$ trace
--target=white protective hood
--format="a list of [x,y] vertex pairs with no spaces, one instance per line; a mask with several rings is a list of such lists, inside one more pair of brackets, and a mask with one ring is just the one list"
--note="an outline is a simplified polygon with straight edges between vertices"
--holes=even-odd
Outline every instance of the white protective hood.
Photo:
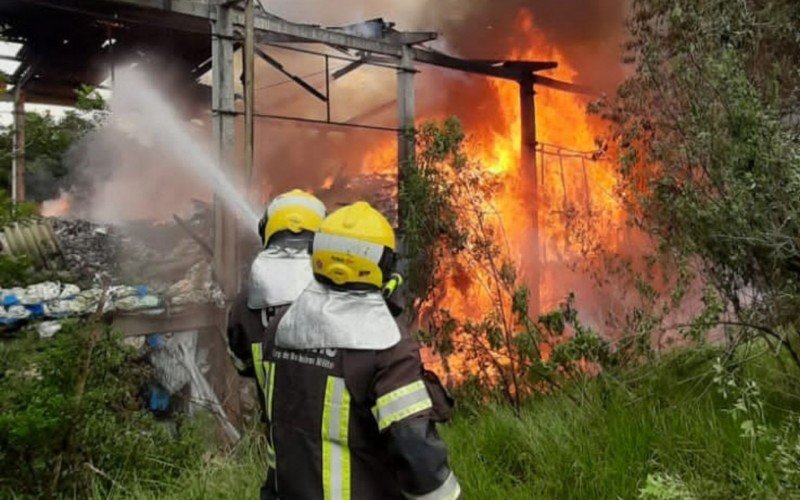
[[294,302],[282,319],[277,329],[275,342],[278,347],[297,349],[312,349],[323,348],[369,350],[381,350],[390,348],[399,342],[401,337],[400,331],[386,304],[384,299],[379,291],[342,291],[334,290],[313,280]]
[[293,302],[313,279],[313,273],[307,243],[301,243],[288,246],[274,246],[268,247],[258,254],[252,264],[248,286],[248,308],[255,310],[286,305]]

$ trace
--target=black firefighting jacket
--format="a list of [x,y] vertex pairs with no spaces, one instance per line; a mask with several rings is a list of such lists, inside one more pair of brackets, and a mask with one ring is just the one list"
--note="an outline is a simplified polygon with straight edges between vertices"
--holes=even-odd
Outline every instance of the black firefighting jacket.
[[[247,377],[255,377],[253,366],[252,345],[262,342],[265,329],[270,320],[280,312],[288,308],[288,305],[283,305],[261,309],[249,309],[248,304],[250,298],[248,294],[249,286],[245,286],[243,291],[239,293],[234,302],[228,318],[227,335],[227,347],[229,356],[240,375]],[[281,231],[272,236],[268,248],[296,247],[307,248],[313,237],[313,232],[304,232],[298,235],[285,231]],[[279,278],[276,283],[282,283]],[[306,264],[311,267],[310,261]]]
[[256,374],[254,370],[253,357],[253,346],[263,342],[266,326],[278,313],[283,313],[289,306],[284,306],[262,310],[254,310],[247,307],[247,292],[242,291],[236,298],[229,313],[227,329],[227,347],[230,358],[239,374],[244,377],[255,378]]
[[339,349],[294,350],[275,347],[273,339],[284,308],[270,321],[261,344],[253,350],[257,361],[252,365],[264,395],[268,434],[268,479],[262,491],[262,499],[301,500],[329,499],[356,500],[415,498],[430,500],[459,498],[460,487],[448,464],[446,447],[437,434],[435,423],[449,420],[453,402],[434,374],[423,370],[416,341],[409,334],[403,334],[400,342],[389,349],[378,351]]

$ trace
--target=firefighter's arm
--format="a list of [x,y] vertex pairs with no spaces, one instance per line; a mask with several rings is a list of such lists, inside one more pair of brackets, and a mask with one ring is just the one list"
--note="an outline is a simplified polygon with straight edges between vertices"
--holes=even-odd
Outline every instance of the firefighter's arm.
[[398,479],[406,498],[431,500],[454,499],[460,497],[460,486],[448,463],[446,446],[435,429],[436,410],[424,378],[416,342],[405,334],[400,343],[379,355],[378,368],[373,386],[375,401],[372,411],[380,432],[386,436],[389,451],[398,469]]
[[262,329],[258,313],[247,308],[247,294],[240,294],[235,301],[229,314],[226,339],[228,353],[235,367],[240,375],[251,378],[255,376],[253,367],[252,344],[257,338],[257,331]]

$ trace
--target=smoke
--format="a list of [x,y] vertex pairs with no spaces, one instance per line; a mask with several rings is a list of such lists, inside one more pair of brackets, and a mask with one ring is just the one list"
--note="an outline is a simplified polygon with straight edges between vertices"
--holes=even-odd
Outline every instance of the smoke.
[[[423,0],[358,0],[293,2],[282,0],[265,3],[270,11],[292,20],[329,26],[346,25],[378,16],[397,23],[398,30],[436,30],[441,36],[432,46],[469,58],[501,58],[532,43],[517,27],[520,10],[530,10],[537,31],[542,33],[543,54],[556,48],[575,71],[574,80],[603,89],[610,88],[621,78],[619,55],[627,0],[575,0],[534,2],[519,0],[441,0],[434,3]],[[257,120],[254,175],[248,186],[255,204],[262,204],[279,192],[296,187],[315,191],[333,206],[363,197],[379,203],[394,182],[387,176],[353,186],[353,179],[365,172],[392,173],[395,160],[395,138],[393,132],[337,128],[262,118]],[[73,186],[73,213],[104,221],[141,218],[162,219],[191,206],[191,198],[211,199],[209,184],[186,169],[188,159],[176,157],[165,144],[145,144],[111,127],[103,127],[74,147],[69,156]],[[468,132],[508,133],[488,79],[423,65],[417,79],[417,112],[426,118],[460,115]],[[394,69],[363,67],[331,82],[330,117],[335,121],[392,127],[396,122]],[[327,118],[326,103],[301,89],[274,68],[259,61],[256,66],[256,112],[263,115],[298,116],[318,120]],[[152,60],[147,70],[150,81],[157,76],[159,92],[169,94],[170,106],[184,115],[201,117],[182,125],[195,142],[207,148],[211,133],[208,103],[181,98],[190,92],[180,86],[181,76],[169,72],[168,56]],[[288,70],[324,93],[324,64],[322,58],[270,48],[269,52]],[[114,97],[117,104],[135,97],[135,88],[128,95]],[[348,63],[331,59],[330,70],[335,71]],[[237,144],[234,165],[240,166],[242,145]],[[158,117],[150,117],[150,132],[158,131]],[[364,155],[378,148],[386,153],[377,157]],[[237,57],[235,74],[241,74],[240,61]]]
[[[602,91],[611,91],[624,75],[620,60],[627,0],[576,0],[535,2],[519,0],[442,0],[435,2],[420,0],[360,0],[291,2],[283,0],[265,3],[270,12],[294,21],[331,26],[343,26],[378,17],[397,23],[397,29],[435,31],[441,35],[431,46],[466,58],[497,59],[532,49],[544,59],[552,59],[570,68],[542,74],[579,82]],[[378,159],[364,154],[377,149],[394,149],[394,135],[390,132],[360,131],[306,124],[300,125],[259,118],[256,127],[256,167],[255,188],[261,200],[286,189],[297,186],[314,190],[332,178],[341,183],[365,171],[392,172],[396,162],[392,153]],[[508,121],[489,78],[428,66],[420,66],[416,81],[417,116],[430,119],[458,115],[470,136],[509,135]],[[332,120],[390,127],[396,126],[395,71],[388,69],[365,66],[330,83]],[[327,108],[323,102],[306,92],[270,66],[256,62],[257,113],[325,120]],[[270,48],[269,52],[288,70],[324,93],[324,62],[318,57]],[[370,201],[371,191],[348,193],[318,193],[332,203],[345,203],[364,196]],[[535,48],[529,34],[519,28],[522,11],[530,13],[537,35]],[[348,63],[330,59],[331,72]]]
[[215,191],[231,211],[237,214],[253,228],[259,218],[236,185],[235,178],[226,174],[234,169],[219,164],[207,143],[210,136],[203,121],[188,121],[178,114],[174,106],[140,68],[130,66],[118,71],[107,117],[99,128],[87,136],[69,152],[68,163],[71,167],[75,206],[73,213],[83,214],[95,220],[112,222],[140,218],[163,219],[191,204],[194,197],[208,198]]
[[[256,63],[256,119],[254,172],[246,187],[253,205],[264,205],[272,196],[294,187],[314,191],[331,207],[365,198],[390,214],[396,166],[396,133],[392,131],[352,129],[268,118],[264,115],[293,116],[322,121],[329,115],[335,121],[389,127],[396,126],[396,70],[365,66],[330,82],[330,105],[300,87],[275,68],[258,59]],[[264,3],[271,12],[294,21],[339,27],[379,16],[396,23],[399,30],[437,31],[441,37],[430,46],[464,57],[477,59],[528,58],[557,61],[562,67],[542,74],[591,86],[602,91],[611,91],[624,75],[620,59],[628,0],[468,0],[374,0],[306,1],[275,0]],[[147,86],[156,78],[160,93],[170,95],[171,101],[163,106],[193,144],[200,146],[187,150],[165,141],[163,112],[137,114],[135,129],[121,132],[120,127],[103,127],[80,144],[71,155],[78,188],[73,190],[74,211],[98,220],[163,219],[192,206],[192,198],[210,199],[214,182],[208,183],[208,171],[192,170],[203,156],[211,157],[209,101],[180,102],[185,89],[165,81],[162,67],[148,67]],[[514,135],[508,124],[518,123],[518,118],[509,118],[516,104],[501,100],[495,80],[420,64],[416,82],[418,118],[460,117],[470,137],[481,140]],[[270,47],[265,50],[289,72],[325,94],[325,64],[323,58]],[[561,138],[563,145],[586,148],[587,133],[581,134],[582,144],[572,141],[569,129],[586,126],[581,107],[570,107],[557,123],[550,118],[540,130],[540,139]],[[553,113],[559,98],[554,91],[539,88],[539,114]],[[571,277],[550,288],[558,295],[567,287],[584,291],[585,277]],[[244,133],[239,119],[233,169],[241,171]],[[137,103],[137,85],[128,85],[126,93],[115,92],[115,102]],[[235,57],[236,92],[241,95],[241,58]],[[542,219],[557,217],[549,214],[565,208],[555,204],[542,211]],[[331,58],[329,70],[334,72],[348,63]],[[566,163],[567,181],[572,181],[575,160]],[[564,279],[566,270],[550,273]],[[527,252],[524,242],[516,251]],[[200,116],[190,123],[189,116]]]
[[265,3],[270,10],[293,21],[315,23],[328,26],[344,25],[379,17],[397,23],[397,29],[435,31],[442,36],[436,44],[463,57],[479,59],[503,58],[513,49],[523,48],[528,42],[515,28],[518,15],[523,9],[531,12],[537,31],[542,33],[550,48],[557,48],[577,71],[576,80],[604,91],[612,90],[623,76],[620,60],[621,48],[625,38],[625,18],[631,0],[439,0],[432,2],[425,0],[341,0],[337,2],[314,0],[303,2],[281,0]]

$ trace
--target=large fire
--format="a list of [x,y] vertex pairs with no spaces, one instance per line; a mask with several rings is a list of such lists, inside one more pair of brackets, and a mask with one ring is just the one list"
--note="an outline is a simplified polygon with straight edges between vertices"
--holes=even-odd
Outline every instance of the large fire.
[[[525,278],[529,287],[537,287],[541,298],[539,313],[553,310],[571,290],[591,288],[591,278],[572,272],[595,244],[600,246],[613,253],[619,244],[617,235],[626,217],[615,197],[616,181],[613,169],[604,161],[595,139],[602,135],[604,124],[586,113],[589,97],[536,86],[536,125],[537,137],[536,168],[538,179],[538,220],[534,220],[530,170],[521,166],[521,130],[519,85],[515,82],[491,78],[484,99],[498,104],[495,117],[460,116],[466,125],[469,155],[500,180],[501,188],[485,204],[500,215],[495,220],[503,227],[496,233],[506,239],[502,244]],[[537,31],[534,18],[528,10],[522,10],[518,16],[516,28],[527,42],[504,56],[508,60],[558,61],[558,68],[546,75],[564,81],[574,81],[577,74],[566,57]],[[443,307],[458,318],[478,320],[491,309],[494,298],[487,292],[481,269],[471,269],[473,280],[465,286],[462,280],[451,279],[437,300],[437,307]],[[364,170],[374,172],[377,165],[393,165],[395,146],[388,142],[368,153],[364,161]],[[473,361],[453,356],[448,360],[454,373],[476,371]],[[539,262],[532,262],[528,257],[533,246],[539,244]],[[420,121],[444,116],[440,110],[433,116],[424,116]],[[548,346],[542,346],[542,356],[547,358]],[[539,274],[538,283],[531,278]]]
[[[581,255],[581,233],[591,229],[591,237],[601,242],[607,250],[614,251],[619,243],[616,234],[624,218],[624,213],[615,196],[616,180],[613,169],[604,161],[595,139],[602,135],[604,125],[585,111],[590,97],[536,86],[536,121],[537,141],[536,166],[538,178],[539,221],[532,220],[532,205],[534,201],[525,188],[532,181],[521,166],[521,130],[519,88],[516,82],[497,79],[488,79],[490,93],[485,99],[500,103],[492,120],[466,119],[470,155],[501,181],[502,189],[488,202],[499,215],[512,257],[521,267],[524,261],[522,253],[529,252],[534,239],[534,227],[539,231],[542,310],[555,307],[569,290],[558,285],[552,264],[564,263]],[[568,60],[538,32],[530,10],[524,9],[519,12],[516,29],[529,41],[526,46],[515,49],[504,57],[510,60],[557,61],[559,67],[546,75],[564,81],[573,81],[577,74]],[[393,140],[388,140],[364,156],[362,171],[372,173],[394,168],[395,146]],[[454,290],[448,305],[456,311],[475,311],[472,307],[459,307],[461,293]],[[444,116],[440,111],[434,116],[423,116],[419,122]],[[574,227],[579,219],[583,223],[580,228]]]
[[[584,229],[589,225],[592,234],[587,236],[600,240],[607,250],[614,251],[617,243],[615,234],[624,218],[624,213],[614,197],[616,183],[615,174],[608,164],[594,159],[598,156],[596,138],[602,135],[604,124],[585,113],[589,97],[536,86],[537,171],[539,188],[539,221],[532,221],[531,206],[534,200],[527,197],[527,191],[519,188],[532,181],[520,165],[521,127],[518,84],[494,78],[489,82],[498,99],[506,132],[476,130],[471,133],[477,138],[472,153],[491,171],[502,177],[504,189],[492,202],[499,212],[507,235],[512,255],[520,265],[524,262],[522,253],[529,251],[533,238],[531,228],[538,228],[539,239],[542,311],[557,305],[570,290],[558,284],[558,273],[564,270],[556,264],[581,256],[580,229],[575,227],[575,222],[582,219]],[[536,30],[534,19],[527,9],[519,13],[517,28],[528,41],[528,45],[514,50],[505,57],[511,60],[556,60],[559,65],[549,76],[565,81],[573,81],[577,74],[566,57]]]

